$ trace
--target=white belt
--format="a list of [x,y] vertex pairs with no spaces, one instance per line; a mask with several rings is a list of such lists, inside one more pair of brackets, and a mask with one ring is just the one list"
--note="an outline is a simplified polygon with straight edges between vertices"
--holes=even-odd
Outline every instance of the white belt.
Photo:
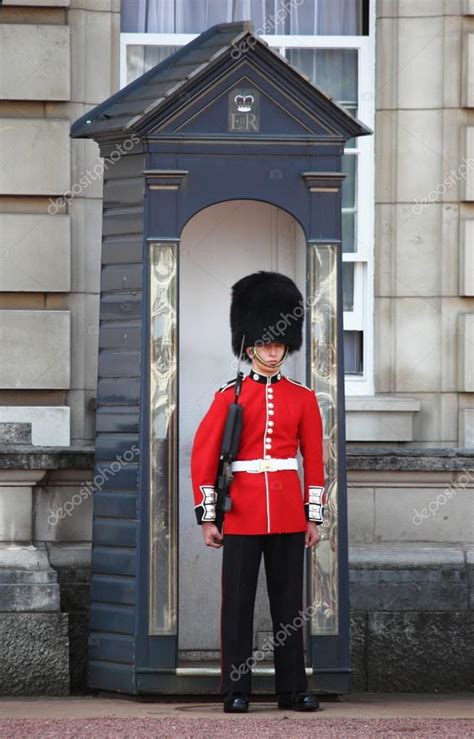
[[248,460],[236,460],[231,463],[231,471],[244,471],[254,473],[269,471],[288,470],[292,469],[297,470],[298,468],[297,457],[292,458],[286,458],[280,459],[276,458]]

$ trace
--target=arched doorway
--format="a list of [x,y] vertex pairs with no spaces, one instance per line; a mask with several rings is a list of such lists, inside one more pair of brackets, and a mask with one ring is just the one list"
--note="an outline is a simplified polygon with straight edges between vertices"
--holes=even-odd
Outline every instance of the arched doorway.
[[[190,452],[194,432],[219,386],[236,375],[237,362],[231,351],[229,320],[231,285],[244,275],[262,269],[283,272],[296,281],[303,295],[305,291],[307,247],[303,230],[297,221],[284,210],[265,202],[241,199],[219,203],[202,210],[189,220],[183,229],[179,249],[179,347],[179,473],[178,638],[179,664],[202,663],[219,658],[220,571],[222,551],[207,548],[195,520],[189,468]],[[256,650],[272,630],[265,588],[265,578],[262,566],[256,602],[254,628]],[[286,361],[283,367],[283,373],[305,383],[305,346],[301,351]],[[242,370],[247,373],[250,365],[242,364]]]

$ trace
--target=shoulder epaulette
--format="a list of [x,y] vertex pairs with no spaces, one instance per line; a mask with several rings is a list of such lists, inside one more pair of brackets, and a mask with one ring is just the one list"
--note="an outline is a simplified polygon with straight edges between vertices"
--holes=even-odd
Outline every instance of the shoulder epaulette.
[[313,392],[312,388],[309,387],[298,381],[288,377],[286,377],[287,380],[304,388],[312,392]]
[[218,392],[223,392],[227,389],[235,385],[236,381],[237,378],[233,378],[222,385],[218,390]]

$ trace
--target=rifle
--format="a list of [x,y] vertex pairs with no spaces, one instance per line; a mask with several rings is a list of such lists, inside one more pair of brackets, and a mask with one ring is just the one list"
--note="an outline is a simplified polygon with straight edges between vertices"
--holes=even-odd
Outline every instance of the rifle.
[[225,513],[231,510],[230,486],[233,479],[231,465],[238,452],[243,421],[243,407],[238,402],[244,375],[240,368],[241,356],[243,351],[245,335],[243,335],[237,371],[234,402],[230,404],[224,430],[216,482],[215,486],[216,494],[216,526],[221,532]]

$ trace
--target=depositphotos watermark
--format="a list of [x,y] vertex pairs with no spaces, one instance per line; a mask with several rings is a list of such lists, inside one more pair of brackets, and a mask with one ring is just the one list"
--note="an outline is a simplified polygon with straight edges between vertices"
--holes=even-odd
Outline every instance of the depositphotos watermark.
[[48,214],[55,215],[76,197],[83,193],[91,183],[101,178],[104,171],[121,159],[122,156],[133,148],[140,140],[136,134],[132,135],[116,146],[109,156],[98,160],[94,167],[83,172],[78,182],[73,185],[70,190],[65,191],[61,196],[55,199],[49,198],[49,204],[47,210]]
[[472,475],[470,470],[463,470],[458,479],[445,488],[443,492],[439,493],[436,498],[431,501],[428,505],[419,511],[415,508],[412,520],[413,525],[419,526],[426,520],[432,516],[436,516],[440,507],[444,505],[456,495],[460,490],[464,490],[468,484],[474,480],[474,476]]
[[[270,34],[276,27],[278,22],[281,22],[287,18],[292,9],[296,8],[304,4],[305,0],[288,0],[287,2],[283,2],[275,13],[268,15],[262,27],[255,29],[254,34],[259,35]],[[232,48],[231,57],[236,60],[238,59],[251,48],[256,45],[257,40],[254,36],[250,36],[237,44],[233,43]]]
[[249,672],[255,666],[256,662],[263,660],[270,649],[274,649],[276,645],[283,645],[291,634],[291,631],[296,632],[317,610],[317,606],[313,605],[309,605],[303,610],[299,610],[297,615],[290,624],[279,624],[279,630],[274,634],[264,640],[262,647],[254,652],[252,656],[248,658],[238,666],[232,663],[230,675],[230,679],[234,682],[240,679],[241,676]]
[[98,467],[99,472],[95,474],[92,480],[87,482],[81,486],[79,492],[75,493],[70,500],[66,501],[60,506],[55,509],[51,508],[47,519],[48,524],[51,526],[57,525],[58,521],[63,519],[67,516],[71,516],[74,509],[90,496],[96,491],[102,489],[104,483],[109,479],[113,478],[115,474],[121,470],[125,465],[131,462],[140,452],[139,448],[134,444],[121,455],[117,455],[107,470],[104,470]]
[[456,170],[451,170],[437,187],[430,191],[427,196],[419,200],[414,197],[414,204],[412,208],[413,215],[418,215],[428,206],[438,201],[439,197],[443,195],[449,190],[458,182],[466,179],[468,172],[474,168],[474,158],[463,158],[462,163],[458,166]]

